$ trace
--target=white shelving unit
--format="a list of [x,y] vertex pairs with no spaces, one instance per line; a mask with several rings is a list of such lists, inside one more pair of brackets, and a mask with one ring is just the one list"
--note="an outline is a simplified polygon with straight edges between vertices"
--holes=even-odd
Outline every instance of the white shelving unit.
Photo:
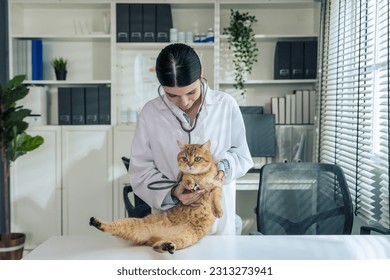
[[[120,188],[128,177],[119,156],[130,151],[124,144],[130,145],[135,124],[123,124],[123,111],[137,111],[148,100],[157,96],[157,80],[153,71],[155,60],[159,52],[167,43],[116,43],[116,3],[158,3],[171,4],[173,25],[181,31],[191,31],[195,34],[206,33],[208,28],[213,27],[215,36],[215,43],[190,43],[199,54],[204,68],[204,75],[212,87],[231,92],[234,83],[231,71],[231,54],[227,49],[227,37],[220,34],[229,23],[230,9],[248,11],[259,20],[254,26],[255,36],[260,52],[252,74],[247,80],[248,93],[241,101],[246,105],[262,105],[269,112],[270,96],[281,96],[297,88],[315,88],[317,80],[273,80],[273,59],[277,40],[316,40],[319,33],[320,2],[313,0],[137,0],[9,0],[9,77],[26,72],[27,64],[21,58],[24,43],[32,39],[43,39],[43,81],[27,79],[26,84],[48,87],[48,104],[52,117],[56,115],[56,97],[58,87],[106,85],[111,85],[111,126],[81,126],[63,127],[55,125],[55,120],[46,126],[30,128],[34,133],[46,135],[47,146],[21,159],[13,168],[13,173],[18,175],[18,181],[14,180],[13,187],[19,197],[13,197],[16,228],[30,233],[29,248],[33,248],[52,234],[78,234],[77,224],[83,222],[88,215],[98,215],[92,206],[84,211],[78,199],[71,198],[79,189],[85,196],[91,187],[85,188],[84,184],[88,184],[91,168],[99,173],[94,187],[106,196],[98,196],[100,211],[109,219],[122,217],[124,212]],[[37,210],[42,216],[55,221],[50,232],[44,232],[23,218],[29,214],[29,207],[19,203],[27,196],[33,205],[45,205],[28,189],[28,181],[41,182],[39,177],[24,177],[25,167],[42,159],[52,170],[47,182],[43,187],[54,193],[48,194],[50,203],[47,207]],[[56,56],[66,57],[70,61],[67,81],[57,81],[49,61]],[[80,162],[77,152],[80,148],[89,157],[83,157],[80,171],[71,167]],[[87,221],[80,232],[88,234]],[[60,207],[58,201],[67,205]],[[103,166],[96,161],[105,161]],[[81,180],[73,180],[74,175]],[[75,206],[80,212],[71,209]]]
[[105,33],[104,16],[110,21],[110,1],[9,1],[9,22],[10,76],[23,73],[27,65],[21,65],[17,54],[20,50],[18,45],[19,41],[27,41],[33,39],[42,39],[43,45],[43,80],[55,80],[54,72],[50,64],[51,59],[57,56],[62,56],[67,58],[69,62],[68,80],[83,84],[85,80],[100,83],[112,80],[110,68],[111,60],[110,44],[111,38],[111,33]]
[[[244,83],[247,85],[274,85],[293,84],[314,84],[318,81],[315,79],[298,79],[296,80],[290,79],[288,80],[249,80]],[[223,80],[219,82],[219,85],[226,85],[233,86],[234,84],[234,82],[229,80],[230,81],[225,81]]]
[[[265,106],[266,113],[270,110],[269,100],[271,96],[281,96],[297,88],[314,88],[317,80],[273,80],[273,61],[276,42],[283,40],[317,40],[319,33],[319,24],[320,2],[315,0],[296,0],[292,1],[274,0],[202,0],[198,1],[190,0],[146,0],[142,1],[86,0],[79,1],[71,0],[11,0],[9,4],[10,68],[10,76],[22,73],[26,67],[21,66],[18,54],[18,43],[33,39],[43,39],[44,76],[42,81],[33,81],[28,79],[25,83],[55,87],[61,85],[75,85],[112,84],[112,124],[120,124],[120,110],[139,110],[146,101],[156,96],[154,74],[145,70],[142,77],[136,76],[135,72],[140,73],[145,65],[153,66],[153,60],[166,43],[116,43],[116,3],[170,3],[172,12],[173,26],[181,31],[190,31],[196,34],[206,33],[207,29],[213,27],[215,35],[215,43],[197,43],[191,44],[201,56],[206,78],[213,88],[232,92],[233,84],[232,53],[228,50],[227,35],[222,35],[224,27],[228,26],[231,9],[245,11],[256,16],[257,22],[252,26],[256,33],[255,37],[259,50],[258,62],[254,65],[252,75],[248,76],[246,83],[249,93],[238,101],[243,105],[256,104]],[[57,82],[49,60],[56,56],[68,57],[69,64],[68,78],[66,82]],[[129,108],[123,108],[126,103]]]
[[217,77],[218,83],[218,87],[222,90],[232,93],[241,105],[263,105],[266,113],[271,113],[271,108],[270,101],[271,97],[281,97],[288,93],[292,93],[296,89],[315,89],[317,79],[285,80],[275,80],[273,76],[274,70],[274,66],[275,46],[278,41],[289,41],[318,40],[320,25],[320,2],[316,1],[284,1],[280,0],[272,1],[261,1],[247,0],[241,1],[221,0],[219,7],[220,21],[219,34],[223,34],[223,28],[228,26],[230,19],[230,9],[239,10],[250,14],[256,16],[257,22],[252,24],[255,34],[255,38],[259,52],[257,62],[254,64],[252,74],[246,77],[245,85],[247,89],[247,93],[244,97],[234,91],[232,53],[228,48],[227,35],[220,35],[218,59],[218,72]]

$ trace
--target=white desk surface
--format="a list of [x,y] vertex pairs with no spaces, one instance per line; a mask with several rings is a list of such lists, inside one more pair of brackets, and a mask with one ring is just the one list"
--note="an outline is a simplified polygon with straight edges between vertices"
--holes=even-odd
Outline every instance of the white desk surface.
[[236,190],[242,191],[243,190],[258,190],[259,184],[260,173],[248,173],[246,174],[238,179],[237,178],[236,185]]
[[319,260],[345,260],[368,259],[390,259],[390,236],[376,235],[301,236],[264,236],[260,235],[222,236],[207,236],[191,247],[177,251],[173,254],[155,252],[150,246],[134,246],[128,242],[107,234],[103,233],[99,236],[56,236],[52,237],[25,256],[24,260],[100,260],[201,260],[205,259],[212,260]]

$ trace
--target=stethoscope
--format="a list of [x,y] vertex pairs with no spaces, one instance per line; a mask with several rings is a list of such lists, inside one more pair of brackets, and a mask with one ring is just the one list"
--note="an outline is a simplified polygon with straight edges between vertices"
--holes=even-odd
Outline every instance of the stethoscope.
[[[207,92],[208,89],[207,80],[203,78],[201,80],[201,97],[202,99],[201,104],[198,111],[196,115],[192,126],[188,129],[184,127],[183,123],[179,117],[174,113],[173,109],[169,106],[165,100],[163,95],[161,94],[161,90],[162,86],[160,85],[158,88],[158,94],[161,99],[165,105],[169,110],[178,122],[180,126],[184,132],[188,133],[189,139],[189,143],[191,143],[191,133],[196,127],[198,119],[198,117],[203,107]],[[147,185],[148,188],[152,190],[163,190],[173,188],[179,185],[181,179],[180,177],[177,181],[173,180],[160,180],[152,182]],[[155,187],[156,184],[169,184],[166,186],[160,187],[162,186]]]
[[201,97],[202,99],[200,107],[196,115],[192,126],[188,129],[184,127],[183,123],[179,117],[174,113],[173,109],[169,106],[161,93],[161,88],[162,88],[161,84],[158,88],[158,94],[161,99],[165,105],[169,110],[178,122],[180,125],[181,129],[189,135],[189,143],[191,143],[191,138],[190,134],[196,127],[198,119],[198,117],[203,107],[204,103],[207,93],[208,89],[207,80],[203,78],[201,80]]

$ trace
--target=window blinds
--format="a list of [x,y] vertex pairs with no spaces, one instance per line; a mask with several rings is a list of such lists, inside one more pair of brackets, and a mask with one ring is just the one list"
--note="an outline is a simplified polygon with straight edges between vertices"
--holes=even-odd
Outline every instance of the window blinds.
[[377,222],[386,228],[390,228],[389,215],[389,96],[390,85],[389,70],[390,62],[389,26],[390,6],[387,0],[331,0],[323,1],[324,17],[322,45],[321,80],[320,86],[321,94],[320,107],[319,152],[319,161],[324,162],[336,163],[343,168],[355,203],[355,213],[368,222]]

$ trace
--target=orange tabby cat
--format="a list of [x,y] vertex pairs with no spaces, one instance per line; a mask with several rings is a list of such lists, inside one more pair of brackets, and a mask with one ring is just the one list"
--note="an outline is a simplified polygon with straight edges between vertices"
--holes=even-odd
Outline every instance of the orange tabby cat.
[[112,222],[106,222],[93,217],[90,220],[90,225],[94,226],[100,230],[111,233],[116,236],[129,240],[136,244],[152,246],[155,251],[162,252],[167,251],[172,254],[176,250],[191,246],[205,236],[209,231],[214,222],[215,218],[223,216],[223,211],[221,206],[222,188],[222,182],[214,178],[217,174],[217,168],[210,151],[210,140],[203,144],[183,144],[178,142],[180,149],[177,157],[180,171],[183,173],[182,183],[188,191],[193,191],[200,188],[206,191],[200,200],[200,206],[196,207],[186,206],[180,203],[166,212],[151,214],[143,218],[128,218],[122,219]]

